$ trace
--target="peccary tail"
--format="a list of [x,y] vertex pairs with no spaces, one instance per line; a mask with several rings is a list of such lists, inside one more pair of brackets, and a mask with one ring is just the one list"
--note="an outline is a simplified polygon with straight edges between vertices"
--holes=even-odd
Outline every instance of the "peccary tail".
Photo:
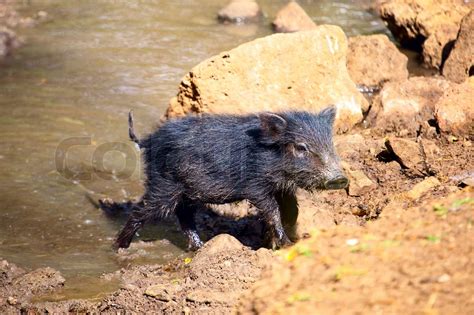
[[141,142],[137,137],[135,134],[134,130],[133,121],[133,113],[131,110],[129,113],[128,119],[129,131],[129,135],[130,139],[134,142],[140,147],[141,147]]

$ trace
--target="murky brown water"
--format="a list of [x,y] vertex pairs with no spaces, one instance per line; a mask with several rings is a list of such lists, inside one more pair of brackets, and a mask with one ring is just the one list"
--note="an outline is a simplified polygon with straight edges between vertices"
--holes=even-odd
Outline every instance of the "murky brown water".
[[[285,1],[259,1],[267,17],[258,25],[236,26],[218,25],[214,14],[227,1],[211,0],[160,1],[156,0],[89,0],[63,1],[31,0],[29,6],[21,8],[26,12],[47,11],[51,20],[34,28],[18,31],[28,42],[0,67],[0,197],[0,256],[27,268],[50,266],[61,270],[66,277],[79,283],[105,272],[116,270],[122,263],[109,247],[122,222],[110,221],[87,200],[87,194],[97,198],[104,195],[117,199],[140,196],[141,190],[138,154],[128,141],[126,116],[130,108],[134,110],[138,134],[148,133],[164,111],[170,98],[176,94],[179,80],[192,66],[217,53],[258,37],[270,34],[269,24],[278,9]],[[317,24],[328,23],[340,25],[350,35],[386,32],[382,22],[365,11],[361,1],[299,1]],[[167,238],[171,240],[141,250],[141,261],[163,262],[181,253],[184,241],[174,224],[165,224],[145,230],[142,237],[156,239]],[[84,293],[87,286],[81,285],[75,290]],[[129,152],[126,159],[120,151]]]

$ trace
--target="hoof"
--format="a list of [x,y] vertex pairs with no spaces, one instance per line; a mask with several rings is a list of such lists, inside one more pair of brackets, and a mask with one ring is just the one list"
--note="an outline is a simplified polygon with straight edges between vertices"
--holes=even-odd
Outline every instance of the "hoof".
[[288,247],[294,244],[285,234],[280,238],[273,238],[271,242],[271,246],[272,250],[282,249],[283,248]]
[[193,240],[188,243],[187,250],[190,251],[196,251],[202,247],[204,243],[200,240]]

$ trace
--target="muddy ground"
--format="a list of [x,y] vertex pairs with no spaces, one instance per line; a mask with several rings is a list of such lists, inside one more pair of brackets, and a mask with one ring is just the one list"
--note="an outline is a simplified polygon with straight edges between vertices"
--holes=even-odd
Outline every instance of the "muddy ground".
[[[206,239],[213,239],[194,255],[190,253],[165,265],[150,265],[130,267],[102,277],[104,281],[121,281],[120,289],[110,295],[92,300],[77,300],[55,301],[54,296],[60,296],[65,281],[57,271],[47,268],[27,272],[4,261],[0,266],[0,313],[26,311],[30,313],[87,312],[119,313],[124,312],[151,312],[196,314],[229,313],[236,310],[240,313],[302,313],[315,310],[327,314],[388,312],[468,314],[474,312],[474,268],[473,245],[474,191],[472,187],[472,163],[474,151],[471,140],[434,135],[429,140],[421,136],[416,139],[381,137],[370,129],[360,129],[336,138],[337,147],[348,171],[359,168],[370,181],[362,189],[299,194],[300,216],[292,237],[308,238],[285,250],[277,251],[261,248],[264,228],[246,205],[217,209],[218,214],[234,212],[234,218],[225,218],[207,210],[199,216],[199,226]],[[134,243],[135,248],[152,248],[155,241]],[[136,258],[125,251],[118,254],[125,260]]]

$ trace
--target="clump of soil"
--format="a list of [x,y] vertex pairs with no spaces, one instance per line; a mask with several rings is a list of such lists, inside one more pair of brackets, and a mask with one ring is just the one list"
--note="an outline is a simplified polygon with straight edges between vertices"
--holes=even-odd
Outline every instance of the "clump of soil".
[[4,314],[13,312],[24,303],[28,302],[33,297],[36,295],[45,294],[63,286],[65,281],[59,272],[51,268],[42,268],[29,272],[27,272],[21,268],[4,260],[0,260],[0,313]]

